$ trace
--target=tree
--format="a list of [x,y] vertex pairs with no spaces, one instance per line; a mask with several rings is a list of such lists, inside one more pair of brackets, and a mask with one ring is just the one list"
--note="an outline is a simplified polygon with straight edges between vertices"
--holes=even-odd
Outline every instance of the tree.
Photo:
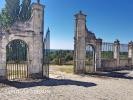
[[40,0],[37,0],[38,3],[40,3]]
[[68,61],[72,61],[73,59],[73,55],[69,53],[70,54],[66,54],[65,57],[65,61],[67,62]]
[[22,2],[21,9],[20,6],[20,0],[5,0],[6,2],[5,6],[0,13],[0,29],[4,29],[9,27],[17,21],[21,21],[23,22],[29,19],[31,15],[31,0],[23,0]]
[[56,64],[60,65],[68,63],[71,61],[73,61],[73,51],[67,50],[53,50],[55,51],[51,51],[50,54],[49,59],[50,57],[50,61],[52,64]]
[[11,17],[10,17],[8,12],[7,9],[8,8],[3,8],[0,14],[0,28],[1,30],[6,28],[10,26],[11,24]]
[[6,2],[6,7],[9,15],[11,19],[11,23],[13,23],[17,21],[19,16],[20,8],[20,0],[5,0]]
[[24,0],[22,1],[21,10],[19,15],[20,17],[20,21],[24,21],[23,22],[29,19],[31,15],[31,0]]

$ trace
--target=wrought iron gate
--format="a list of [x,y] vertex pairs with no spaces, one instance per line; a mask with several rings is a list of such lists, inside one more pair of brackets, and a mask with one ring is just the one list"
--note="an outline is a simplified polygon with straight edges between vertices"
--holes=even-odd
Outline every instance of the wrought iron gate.
[[44,39],[44,53],[43,66],[43,76],[47,78],[49,78],[49,60],[50,46],[50,33],[49,28]]
[[86,47],[86,62],[85,60],[86,68],[86,72],[94,72],[95,70],[95,51],[93,47],[94,46],[88,45]]
[[28,78],[28,68],[27,53],[27,45],[24,41],[20,40],[14,40],[10,42],[6,47],[6,75],[7,79],[12,80],[17,79]]

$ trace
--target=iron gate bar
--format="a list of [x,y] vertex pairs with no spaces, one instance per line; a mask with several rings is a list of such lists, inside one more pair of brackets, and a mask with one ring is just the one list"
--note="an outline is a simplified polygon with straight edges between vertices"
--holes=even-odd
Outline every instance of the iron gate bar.
[[48,28],[48,30],[45,37],[43,43],[44,41],[44,51],[43,55],[44,53],[43,58],[43,68],[42,66],[43,72],[43,76],[47,78],[49,78],[49,61],[50,47],[50,31]]
[[89,72],[95,71],[95,51],[93,47],[94,46],[88,45],[86,47],[86,58],[85,62],[86,66],[86,73]]
[[113,52],[114,44],[113,43],[103,42],[102,45],[102,51],[101,55],[102,59],[112,59],[113,57]]
[[120,59],[128,59],[128,44],[120,44]]
[[6,66],[6,70],[7,76],[6,74],[7,79],[11,80],[24,78],[28,78],[28,68],[27,53],[27,49],[28,51],[27,45],[24,41],[20,40],[14,40],[12,41],[7,45],[6,49],[7,53],[6,52],[7,58]]

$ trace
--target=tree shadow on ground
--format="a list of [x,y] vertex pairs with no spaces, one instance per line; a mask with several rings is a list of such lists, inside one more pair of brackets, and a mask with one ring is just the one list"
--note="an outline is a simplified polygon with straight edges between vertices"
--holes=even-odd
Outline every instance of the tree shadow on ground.
[[133,76],[128,76],[129,73],[127,72],[123,72],[113,71],[109,71],[107,72],[103,72],[91,73],[87,73],[87,75],[90,75],[96,77],[108,77],[115,78],[128,79],[132,80],[133,78]]
[[55,86],[68,85],[72,85],[85,87],[89,87],[96,86],[96,84],[95,83],[87,82],[78,81],[67,79],[54,79],[50,78],[49,80],[42,80],[38,82],[26,82],[12,81],[6,80],[0,81],[0,83],[4,84],[8,86],[13,86],[11,87],[20,88],[18,89],[22,88],[26,88],[38,86]]

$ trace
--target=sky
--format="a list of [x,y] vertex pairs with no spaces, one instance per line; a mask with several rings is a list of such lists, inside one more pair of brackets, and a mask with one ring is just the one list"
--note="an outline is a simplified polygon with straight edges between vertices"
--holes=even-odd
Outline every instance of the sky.
[[[77,12],[78,13],[81,9],[83,13],[87,15],[87,26],[90,31],[94,32],[97,38],[102,38],[104,42],[113,42],[117,39],[119,39],[121,43],[127,43],[132,40],[133,40],[133,0],[41,0],[41,3],[45,5],[45,11],[44,24],[45,24],[44,28],[45,34],[49,26],[50,30],[50,32],[51,38],[50,36],[51,45],[51,49],[73,49],[74,47],[74,32],[75,20],[74,16]],[[4,3],[5,0],[0,0],[1,1],[0,5],[0,9],[3,7]],[[37,0],[33,0],[35,1]]]

